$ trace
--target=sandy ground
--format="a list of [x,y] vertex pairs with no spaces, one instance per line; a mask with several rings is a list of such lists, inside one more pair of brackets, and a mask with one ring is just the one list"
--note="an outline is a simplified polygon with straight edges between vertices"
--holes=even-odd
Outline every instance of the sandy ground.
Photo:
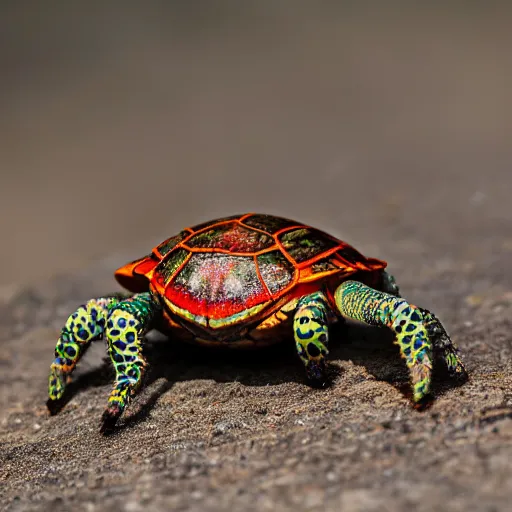
[[[93,3],[86,13],[66,8],[42,11],[2,5],[1,57],[4,61],[0,100],[0,231],[3,249],[0,253],[0,506],[2,510],[181,510],[508,511],[512,482],[511,314],[512,310],[511,113],[510,14],[491,6],[449,10],[322,8],[263,3],[249,11],[221,3],[217,7],[104,10]],[[356,326],[332,331],[331,387],[317,391],[304,384],[302,368],[288,345],[250,355],[227,355],[187,349],[155,336],[149,346],[150,380],[112,436],[99,436],[97,427],[113,379],[100,342],[94,346],[78,369],[69,401],[60,414],[49,418],[45,406],[47,373],[57,335],[67,315],[82,301],[115,289],[111,271],[185,225],[216,216],[252,210],[278,213],[313,224],[349,241],[366,254],[388,260],[405,296],[440,316],[463,352],[471,377],[467,384],[450,383],[441,372],[437,374],[434,405],[422,413],[411,408],[407,395],[407,374],[390,339],[377,330]]]

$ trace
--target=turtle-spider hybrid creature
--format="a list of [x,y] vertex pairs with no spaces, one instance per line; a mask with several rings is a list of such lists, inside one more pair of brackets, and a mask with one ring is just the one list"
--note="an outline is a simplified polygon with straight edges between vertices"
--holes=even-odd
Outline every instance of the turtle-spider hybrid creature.
[[365,257],[348,244],[325,233],[292,220],[261,214],[250,213],[211,221],[182,231],[154,248],[151,253],[118,269],[115,274],[119,283],[130,291],[131,295],[114,294],[90,300],[70,316],[60,334],[50,372],[48,405],[51,411],[63,394],[70,374],[92,341],[106,338],[109,354],[116,371],[115,382],[102,418],[101,431],[111,430],[141,385],[147,364],[143,354],[145,334],[153,328],[168,333],[170,340],[179,339],[205,344],[257,347],[294,337],[297,351],[311,382],[318,383],[325,379],[325,359],[328,354],[328,325],[343,317],[391,329],[410,373],[414,402],[420,402],[430,393],[433,359],[442,359],[451,375],[466,376],[456,347],[434,314],[401,298],[393,277],[385,271],[386,262]]

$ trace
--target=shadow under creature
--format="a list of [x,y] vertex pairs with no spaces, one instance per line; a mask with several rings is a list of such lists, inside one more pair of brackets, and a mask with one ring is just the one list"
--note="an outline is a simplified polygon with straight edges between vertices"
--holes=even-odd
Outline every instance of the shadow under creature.
[[[238,382],[246,386],[261,386],[276,385],[288,382],[308,383],[303,367],[296,353],[293,340],[255,350],[238,350],[196,346],[178,342],[174,343],[159,333],[150,333],[145,347],[144,354],[149,364],[149,369],[144,378],[143,388],[164,377],[165,381],[147,397],[137,397],[138,405],[137,410],[121,419],[117,428],[132,426],[145,420],[160,397],[170,390],[176,382],[206,379],[218,382]],[[356,365],[363,367],[378,380],[392,384],[408,399],[412,398],[409,374],[404,361],[400,356],[398,348],[393,342],[393,334],[387,329],[350,322],[341,322],[330,327],[330,352],[327,364],[325,387],[332,385],[341,378],[342,370],[331,362],[336,360],[351,361]],[[87,371],[79,371],[60,400],[48,404],[52,415],[57,413],[79,392],[86,389],[111,384],[115,376],[110,360],[106,356],[101,365]],[[462,385],[465,380],[450,378],[442,360],[434,362],[433,381],[431,395],[426,401],[414,407],[420,411],[430,407],[434,399],[444,394],[450,389]],[[353,380],[344,384],[348,386],[355,384]]]

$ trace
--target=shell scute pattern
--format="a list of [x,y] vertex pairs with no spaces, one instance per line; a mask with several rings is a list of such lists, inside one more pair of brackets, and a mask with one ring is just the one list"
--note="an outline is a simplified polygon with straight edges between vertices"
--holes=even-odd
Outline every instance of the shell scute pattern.
[[335,260],[328,258],[326,259],[320,260],[316,262],[311,265],[311,273],[314,274],[335,271],[339,270],[340,264],[336,265]]
[[247,217],[242,220],[243,224],[266,232],[270,234],[274,234],[278,231],[300,225],[301,224],[289,219],[262,214],[254,214]]
[[191,248],[214,249],[219,249],[236,253],[251,253],[258,252],[271,246],[275,243],[272,237],[266,234],[243,226],[237,223],[228,223],[219,225],[203,231],[195,235],[187,241],[186,245]]
[[269,300],[270,297],[259,278],[254,259],[250,257],[242,257],[216,253],[194,253],[186,264],[166,290],[166,297],[174,304],[180,308],[192,311],[196,314],[213,318],[221,318]]
[[221,218],[217,219],[213,221],[209,221],[198,224],[190,228],[191,231],[196,232],[200,231],[204,229],[220,223],[232,220],[237,220],[242,217],[244,216],[240,214],[236,214],[238,215],[234,215]]
[[153,252],[157,257],[164,258],[173,248],[190,235],[190,231],[185,230],[176,235],[169,238],[156,247]]
[[189,256],[189,252],[185,249],[180,247],[175,250],[170,254],[168,258],[164,259],[156,268],[156,272],[157,276],[161,276],[164,284],[168,284],[173,278],[176,272],[179,268],[186,260]]
[[358,251],[352,247],[347,244],[343,244],[341,248],[336,251],[339,257],[350,266],[358,267],[362,264],[366,263],[367,259]]
[[318,230],[289,219],[260,214],[243,214],[207,222],[184,230],[163,242],[154,249],[150,257],[142,258],[136,266],[125,266],[117,271],[116,277],[127,289],[142,291],[139,278],[146,278],[146,290],[151,282],[159,294],[164,296],[168,306],[180,315],[185,314],[204,324],[208,319],[236,318],[235,322],[242,322],[267,305],[279,300],[295,286],[303,282],[309,282],[339,273],[340,277],[364,269],[384,268],[385,264],[376,260],[368,260],[349,245]]
[[302,228],[285,232],[279,238],[282,245],[289,255],[298,263],[304,262],[339,246],[340,242],[330,238],[319,230],[308,228]]
[[274,250],[276,251],[267,252],[262,254],[257,257],[257,261],[261,277],[270,293],[274,295],[283,290],[293,281],[296,271],[295,267],[286,259],[280,250]]

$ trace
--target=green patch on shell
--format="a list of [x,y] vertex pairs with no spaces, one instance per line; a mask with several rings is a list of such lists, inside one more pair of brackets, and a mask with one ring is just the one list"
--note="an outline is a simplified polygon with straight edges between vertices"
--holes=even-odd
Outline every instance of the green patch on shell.
[[325,272],[334,271],[339,269],[332,261],[331,259],[326,259],[315,262],[311,265],[311,269],[313,274]]
[[179,243],[189,235],[188,231],[183,231],[178,234],[166,240],[160,244],[157,248],[158,252],[164,257]]
[[317,230],[308,228],[302,228],[295,230],[286,232],[280,236],[280,240],[283,246],[288,253],[296,262],[300,263],[308,260],[338,245],[337,241],[333,240],[323,233]]
[[243,224],[252,227],[265,231],[272,234],[282,229],[298,225],[299,223],[295,221],[279,217],[275,217],[271,215],[259,214],[255,214],[243,220]]
[[157,267],[156,271],[162,275],[165,283],[168,283],[172,278],[174,274],[179,267],[186,259],[189,253],[189,252],[185,250],[180,248],[173,252],[167,259],[162,261]]

